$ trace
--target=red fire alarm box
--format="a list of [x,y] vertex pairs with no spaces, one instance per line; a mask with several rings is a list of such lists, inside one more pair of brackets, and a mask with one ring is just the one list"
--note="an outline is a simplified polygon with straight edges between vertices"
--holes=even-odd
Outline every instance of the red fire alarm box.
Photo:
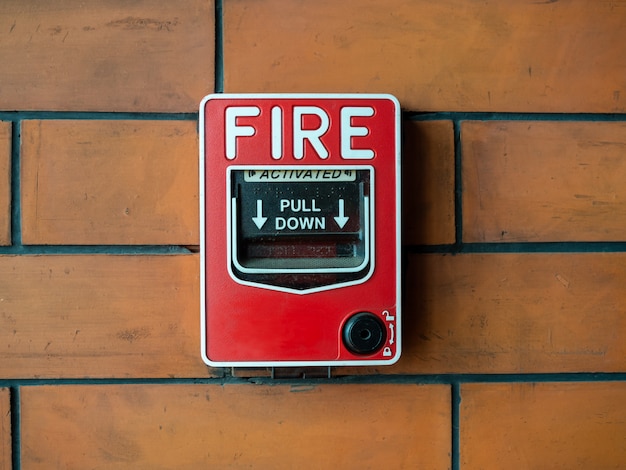
[[210,366],[311,366],[392,364],[400,357],[400,105],[393,96],[365,94],[218,94],[205,97],[200,106],[201,334],[203,359]]

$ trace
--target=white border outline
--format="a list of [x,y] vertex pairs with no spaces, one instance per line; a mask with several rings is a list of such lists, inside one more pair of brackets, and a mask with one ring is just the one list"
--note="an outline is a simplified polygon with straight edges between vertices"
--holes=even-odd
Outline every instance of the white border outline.
[[[336,267],[314,268],[250,268],[242,266],[237,256],[237,238],[235,232],[237,214],[236,205],[236,198],[231,198],[231,209],[228,215],[233,220],[230,224],[233,235],[230,240],[232,248],[228,251],[233,257],[232,262],[238,270],[245,274],[260,274],[283,273],[318,273],[322,274],[329,273],[352,273],[361,271],[368,264],[370,256],[370,232],[371,226],[369,214],[370,210],[365,210],[364,217],[365,236],[364,237],[365,253],[364,260],[360,265],[351,267]],[[366,209],[370,206],[369,197],[365,196],[363,205]]]
[[[200,279],[201,303],[200,307],[201,319],[201,356],[206,365],[213,367],[285,367],[308,366],[329,366],[390,365],[396,363],[400,359],[402,348],[402,334],[401,319],[402,315],[401,294],[401,189],[402,185],[401,174],[401,107],[397,98],[391,94],[327,93],[316,94],[306,93],[274,93],[270,94],[254,93],[246,94],[209,94],[202,99],[199,108],[199,138],[200,142],[199,169],[200,185],[199,189],[200,229]],[[388,359],[334,360],[308,361],[304,360],[296,361],[237,361],[223,362],[210,360],[206,354],[206,298],[205,259],[206,255],[205,236],[205,132],[205,107],[207,102],[213,99],[385,99],[395,103],[395,165],[396,187],[396,309],[396,351],[394,356]]]
[[[373,273],[375,262],[374,250],[375,244],[375,236],[374,232],[375,226],[374,202],[373,193],[375,180],[374,168],[370,165],[258,165],[234,165],[227,168],[227,188],[226,200],[231,199],[231,184],[230,179],[232,170],[291,169],[311,169],[330,168],[342,170],[367,170],[370,174],[370,197],[364,198],[369,206],[364,208],[365,212],[367,234],[365,260],[357,268],[320,268],[298,269],[259,269],[241,268],[237,260],[232,260],[232,253],[236,244],[234,240],[235,236],[233,232],[236,222],[232,212],[233,203],[228,204],[227,219],[227,243],[228,251],[227,256],[228,272],[232,279],[239,284],[258,287],[270,290],[299,294],[305,294],[318,292],[360,284],[368,280]],[[346,273],[359,272],[366,267],[370,263],[369,271],[363,277],[349,281],[334,283],[307,289],[296,289],[240,279],[232,272],[232,263],[244,273],[322,273]]]

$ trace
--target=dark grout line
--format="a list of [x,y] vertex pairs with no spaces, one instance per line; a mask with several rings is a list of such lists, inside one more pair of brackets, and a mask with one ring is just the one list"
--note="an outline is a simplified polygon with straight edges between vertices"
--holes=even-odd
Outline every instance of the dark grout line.
[[461,398],[460,383],[454,381],[451,385],[451,449],[451,470],[460,470],[461,466],[460,459],[460,444],[461,440],[460,431],[460,412]]
[[[605,253],[626,253],[626,242],[525,242],[523,243],[468,243],[445,245],[403,245],[403,273],[408,261],[408,255],[419,254],[452,254],[506,254],[517,253],[521,254],[550,253],[590,254]],[[197,247],[177,245],[25,245],[15,242],[12,246],[0,247],[0,255],[169,255],[198,253]],[[13,240],[19,240],[21,236],[19,224],[13,224],[12,233]],[[20,220],[19,208],[14,207],[12,211],[12,220]]]
[[464,374],[400,375],[392,374],[331,376],[298,378],[290,377],[282,379],[268,376],[256,377],[234,377],[230,368],[214,369],[216,376],[209,378],[96,378],[0,379],[0,386],[10,388],[49,385],[173,385],[218,385],[239,384],[270,385],[308,385],[331,384],[406,384],[429,385],[453,385],[453,399],[460,400],[460,388],[461,384],[480,383],[561,383],[580,382],[595,383],[626,382],[626,372],[541,373],[481,374]]
[[[484,112],[430,112],[424,113],[404,111],[402,115],[403,119],[414,121],[450,120],[458,123],[468,120],[490,121],[501,121],[505,120],[518,121],[590,122],[626,122],[626,113],[622,114],[571,113],[567,114],[550,113]],[[51,119],[66,120],[170,120],[176,121],[187,120],[198,120],[198,112],[154,112],[132,111],[97,111],[21,110],[14,111],[0,111],[0,120],[8,121],[30,119],[53,120]],[[222,0],[216,0],[216,19],[215,82],[214,93],[222,93],[224,86],[224,69],[222,11]]]
[[622,113],[538,113],[516,112],[478,112],[452,111],[430,112],[417,112],[405,110],[402,115],[404,119],[416,121],[445,120],[452,120],[458,122],[467,120],[490,121],[551,121],[574,122],[587,121],[622,122],[626,121],[626,114]]
[[12,386],[10,389],[10,399],[11,421],[11,448],[12,456],[11,460],[12,464],[12,470],[21,470],[21,417],[20,394],[20,390],[19,386]]
[[143,112],[104,112],[82,111],[0,111],[0,120],[11,120],[15,121],[26,120],[149,120],[180,121],[197,120],[198,116],[197,112],[191,113],[165,113]]
[[454,246],[459,250],[461,249],[463,241],[463,192],[462,169],[462,154],[461,127],[459,121],[453,121],[454,143],[454,188],[455,240]]
[[20,152],[21,144],[21,122],[16,120],[12,122],[11,140],[11,168],[10,172],[11,180],[10,184],[11,198],[11,221],[10,226],[11,240],[11,244],[19,246],[22,242],[21,211],[21,178],[20,174],[21,160]]
[[15,243],[11,246],[7,247],[0,247],[0,255],[165,255],[188,254],[197,252],[194,247],[189,246],[169,245],[24,245]]
[[466,243],[443,245],[408,245],[403,248],[409,254],[446,254],[493,253],[606,253],[613,253],[626,252],[626,242],[621,241],[603,242],[584,242],[499,242],[477,243]]
[[224,65],[223,42],[223,4],[222,0],[215,0],[215,62],[214,66],[215,80],[215,86],[214,84],[215,93],[223,93],[224,85]]

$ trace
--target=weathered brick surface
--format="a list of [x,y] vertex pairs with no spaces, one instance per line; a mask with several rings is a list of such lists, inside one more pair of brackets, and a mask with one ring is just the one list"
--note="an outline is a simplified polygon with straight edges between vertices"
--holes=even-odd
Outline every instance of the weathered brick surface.
[[22,125],[22,239],[25,244],[161,244],[198,245],[198,135],[195,123],[190,121],[123,121],[55,120],[51,121],[24,121]]
[[455,242],[454,191],[454,137],[452,123],[448,121],[428,121],[422,122],[406,121],[403,128],[404,141],[402,168],[403,176],[402,206],[403,212],[403,244],[449,244]]
[[626,448],[623,443],[626,432],[626,411],[623,405],[626,383],[536,383],[500,384],[466,384],[461,387],[462,397],[460,419],[461,447],[461,469],[508,468],[593,469],[621,468],[626,460]]
[[626,282],[626,256],[621,253],[565,254],[496,254],[411,256],[408,266],[405,325],[405,354],[400,370],[432,372],[469,372],[478,373],[537,372],[626,371],[626,345],[622,340],[626,327],[621,286]]
[[214,90],[214,16],[213,0],[188,0],[183,6],[172,2],[142,0],[131,2],[123,0],[85,3],[81,0],[66,0],[51,2],[44,0],[4,0],[0,8],[0,53],[4,66],[0,68],[2,91],[0,95],[0,110],[51,110],[195,112],[201,98]]
[[376,468],[409,468],[444,469],[450,466],[450,394],[448,386],[376,385],[259,386],[255,385],[165,385],[91,386],[70,385],[64,386],[24,387],[21,394],[22,438],[22,465],[29,469],[106,467],[111,468],[189,469],[206,468],[336,468],[349,469]]
[[619,44],[626,42],[626,31],[623,27],[626,14],[621,3],[574,0],[566,2],[531,2],[520,0],[494,3],[448,0],[435,2],[407,0],[346,2],[327,0],[312,2],[286,2],[282,0],[254,1],[224,1],[224,88],[230,92],[390,92],[398,97],[403,107],[412,110],[427,110],[565,112],[624,112],[624,104],[626,56]]
[[11,470],[12,466],[12,460],[11,427],[10,396],[9,389],[8,388],[0,388],[0,470]]
[[12,141],[11,137],[12,127],[11,123],[0,121],[0,245],[9,245],[11,242],[11,157],[11,149]]
[[470,122],[462,123],[463,173],[463,239],[468,242],[519,241],[613,241],[625,239],[626,195],[626,160],[623,153],[626,142],[626,124],[619,122],[556,122],[502,121]]
[[67,377],[202,377],[211,374],[200,358],[199,305],[199,267],[197,255],[130,256],[84,255],[52,256],[0,256],[0,378]]
[[[76,468],[190,469],[205,468],[619,468],[625,460],[623,399],[626,357],[624,198],[626,127],[623,121],[626,59],[626,2],[550,1],[469,2],[461,0],[318,1],[248,0],[167,2],[160,0],[85,2],[81,0],[5,0],[0,6],[0,277],[0,393],[0,470],[9,470],[14,459],[23,469]],[[214,50],[222,38],[223,88],[228,92],[375,92],[396,94],[405,112],[403,126],[403,356],[395,366],[329,368],[305,368],[210,369],[200,359],[199,255],[141,255],[134,245],[198,246],[198,124],[174,113],[195,113],[202,97],[214,90]],[[7,386],[20,398],[16,439],[12,439],[11,395]],[[11,202],[11,175],[19,176],[20,196]],[[86,245],[121,255],[88,255]],[[215,17],[222,23],[223,38],[215,37]],[[20,215],[13,225],[17,240],[11,240],[11,214]],[[409,382],[447,382],[441,385],[413,385]],[[581,383],[563,382],[578,372]],[[348,374],[372,376],[337,379]]]

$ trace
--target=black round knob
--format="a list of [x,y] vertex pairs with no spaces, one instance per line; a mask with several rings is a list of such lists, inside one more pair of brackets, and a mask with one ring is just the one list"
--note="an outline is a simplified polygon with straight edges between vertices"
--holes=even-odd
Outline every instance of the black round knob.
[[381,349],[386,340],[386,325],[375,315],[368,312],[361,312],[350,317],[343,327],[343,341],[347,349],[353,353],[365,355],[374,353]]

